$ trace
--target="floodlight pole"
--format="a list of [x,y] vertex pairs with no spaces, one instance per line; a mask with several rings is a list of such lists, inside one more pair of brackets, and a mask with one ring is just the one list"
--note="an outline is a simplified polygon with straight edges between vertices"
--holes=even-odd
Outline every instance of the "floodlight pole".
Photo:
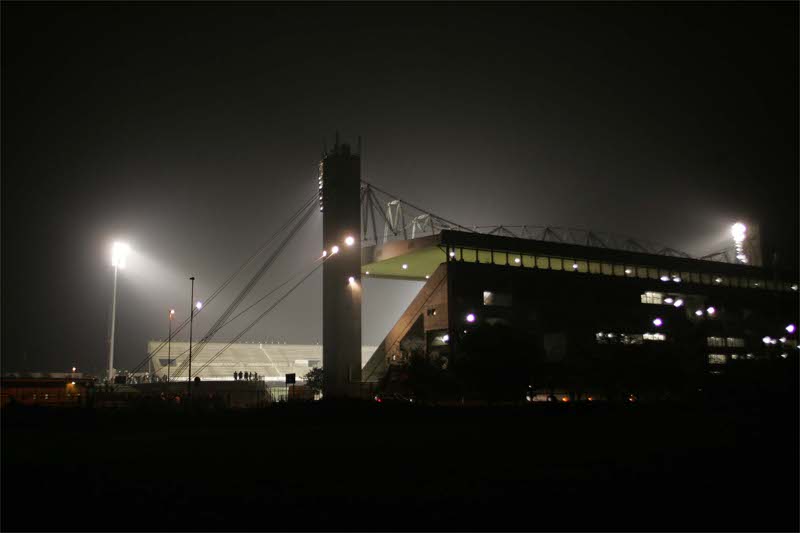
[[115,342],[115,324],[116,312],[117,290],[118,266],[114,264],[114,281],[113,286],[112,307],[111,328],[108,369],[108,379],[109,383],[113,383],[114,376],[113,373],[114,346]]
[[192,354],[192,329],[193,323],[194,301],[193,294],[195,277],[190,277],[191,283],[190,315],[189,347],[189,354],[188,377],[188,382],[189,398],[191,398],[192,380],[191,372]]
[[170,377],[171,355],[171,328],[173,316],[172,310],[170,310],[169,315],[169,324],[168,347],[168,366],[167,364],[168,370],[167,383],[171,382],[170,381]]

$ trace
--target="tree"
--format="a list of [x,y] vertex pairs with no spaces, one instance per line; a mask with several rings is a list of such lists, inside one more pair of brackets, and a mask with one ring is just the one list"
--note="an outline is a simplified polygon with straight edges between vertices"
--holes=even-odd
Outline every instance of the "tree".
[[316,393],[320,393],[323,389],[324,377],[323,368],[314,368],[308,372],[305,377],[306,381],[306,386],[312,390]]

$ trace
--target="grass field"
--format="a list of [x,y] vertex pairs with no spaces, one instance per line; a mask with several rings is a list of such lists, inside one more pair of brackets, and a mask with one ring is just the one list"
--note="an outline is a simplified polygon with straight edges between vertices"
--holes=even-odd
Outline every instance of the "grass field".
[[279,405],[263,410],[196,413],[133,410],[121,411],[7,409],[3,412],[2,463],[2,531],[29,530],[546,530],[703,530],[798,531],[798,425],[796,405],[777,405],[745,405],[714,408],[684,405],[542,405],[513,408],[434,408],[381,405]]

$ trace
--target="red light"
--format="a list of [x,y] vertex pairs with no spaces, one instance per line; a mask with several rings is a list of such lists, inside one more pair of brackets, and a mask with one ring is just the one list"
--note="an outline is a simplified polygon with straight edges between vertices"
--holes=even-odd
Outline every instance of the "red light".
[[568,402],[569,400],[569,398],[567,397],[562,397],[562,402]]

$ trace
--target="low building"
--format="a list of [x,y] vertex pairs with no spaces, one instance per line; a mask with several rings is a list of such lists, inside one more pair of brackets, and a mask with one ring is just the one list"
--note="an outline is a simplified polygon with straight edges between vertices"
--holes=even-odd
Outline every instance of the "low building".
[[90,396],[94,390],[95,378],[81,373],[9,373],[1,375],[0,384],[0,406],[4,407],[12,405],[69,407],[78,407],[87,405]]

